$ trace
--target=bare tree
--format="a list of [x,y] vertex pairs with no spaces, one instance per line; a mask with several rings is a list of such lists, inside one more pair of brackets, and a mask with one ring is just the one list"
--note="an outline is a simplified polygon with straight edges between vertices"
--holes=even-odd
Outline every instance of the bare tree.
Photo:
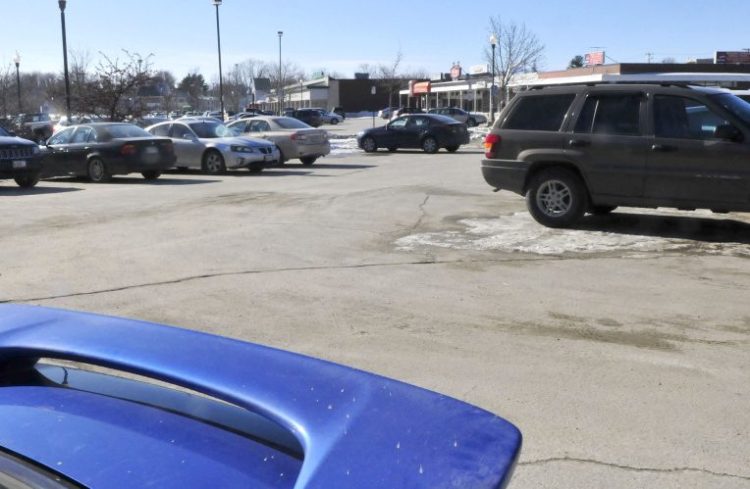
[[[542,60],[545,47],[534,33],[527,28],[525,24],[518,24],[512,21],[504,22],[499,16],[489,18],[489,33],[497,36],[497,43],[494,60],[496,69],[496,73],[499,77],[499,89],[502,101],[507,100],[508,85],[514,75],[528,71]],[[493,61],[492,48],[488,45],[484,50],[484,57],[491,65]]]
[[101,52],[101,59],[95,69],[95,75],[93,81],[88,84],[87,97],[90,105],[105,114],[112,120],[121,120],[126,116],[139,117],[144,110],[136,91],[151,80],[152,76],[150,61],[151,55],[144,57],[137,53],[133,53],[123,50],[126,59],[111,58]]
[[11,94],[12,89],[15,85],[15,80],[9,63],[4,66],[0,67],[0,119],[5,119],[10,112],[10,106],[12,98]]

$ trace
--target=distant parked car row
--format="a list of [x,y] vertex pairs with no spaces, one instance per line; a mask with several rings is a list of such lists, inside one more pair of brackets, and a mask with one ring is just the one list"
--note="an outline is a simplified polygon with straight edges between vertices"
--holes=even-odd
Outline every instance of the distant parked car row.
[[396,118],[384,126],[365,130],[357,135],[358,146],[366,152],[371,153],[376,151],[380,148],[386,148],[393,153],[401,148],[414,148],[421,149],[427,153],[435,153],[443,148],[450,152],[456,152],[461,145],[470,143],[470,137],[466,125],[451,118],[441,115],[416,113]]
[[[483,124],[487,124],[488,120],[486,116],[480,113],[474,112],[468,112],[460,108],[452,107],[429,109],[426,113],[447,116],[464,123],[469,127],[474,127]],[[378,112],[378,116],[385,119],[394,119],[409,114],[425,113],[423,109],[415,107],[389,107],[383,109]]]

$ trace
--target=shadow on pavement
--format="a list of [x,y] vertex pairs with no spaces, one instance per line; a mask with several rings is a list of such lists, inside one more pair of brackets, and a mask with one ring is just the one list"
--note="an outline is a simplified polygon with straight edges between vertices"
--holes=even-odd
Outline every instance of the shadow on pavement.
[[18,187],[4,186],[0,185],[0,196],[24,196],[39,195],[63,193],[79,191],[83,190],[82,188],[72,187],[63,187],[37,186],[26,189]]
[[133,185],[133,184],[154,186],[181,185],[194,185],[214,183],[220,183],[222,180],[196,179],[182,179],[164,175],[155,180],[147,180],[141,177],[113,176],[111,182],[101,183],[91,183],[88,179],[79,177],[63,177],[47,181],[51,183],[56,181],[65,182],[78,182],[92,185],[105,187],[108,185],[120,185],[124,184]]
[[616,212],[606,216],[587,216],[578,222],[573,228],[578,230],[599,231],[628,235],[649,236],[690,240],[715,243],[730,243],[750,244],[750,223],[728,218],[721,219],[689,216],[662,216],[646,214]]
[[313,168],[328,169],[339,169],[344,170],[363,169],[376,168],[376,165],[354,164],[331,164],[321,163],[319,164],[317,163],[313,165]]

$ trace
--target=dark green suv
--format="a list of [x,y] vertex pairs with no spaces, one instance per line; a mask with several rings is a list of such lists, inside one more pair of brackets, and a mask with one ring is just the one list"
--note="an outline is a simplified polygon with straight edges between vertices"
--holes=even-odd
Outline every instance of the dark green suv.
[[684,210],[709,209],[715,212],[750,211],[750,104],[727,92],[714,89],[667,85],[603,84],[536,89],[519,94],[503,111],[485,141],[486,158],[482,163],[483,177],[493,187],[525,195],[529,212],[541,224],[552,227],[569,227],[586,213],[607,214],[619,206],[648,207],[671,207]]

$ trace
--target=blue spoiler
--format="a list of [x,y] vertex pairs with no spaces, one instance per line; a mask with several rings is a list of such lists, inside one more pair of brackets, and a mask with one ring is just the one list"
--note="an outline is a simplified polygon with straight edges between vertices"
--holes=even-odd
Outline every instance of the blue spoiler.
[[308,489],[443,488],[497,489],[507,486],[521,448],[521,434],[515,426],[491,413],[451,398],[386,378],[309,357],[213,335],[146,322],[30,306],[0,305],[0,376],[4,367],[27,364],[41,357],[79,361],[142,375],[203,393],[272,419],[294,435],[304,449],[304,461],[295,487]]

